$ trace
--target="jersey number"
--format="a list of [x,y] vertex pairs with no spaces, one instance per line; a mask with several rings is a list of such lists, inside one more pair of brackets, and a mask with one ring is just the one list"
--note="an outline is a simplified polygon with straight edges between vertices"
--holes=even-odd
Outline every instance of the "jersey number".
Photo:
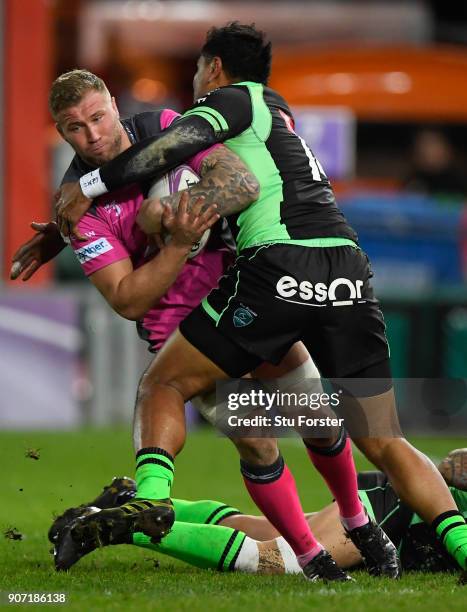
[[322,181],[322,175],[326,176],[320,162],[316,159],[306,143],[304,139],[297,135],[309,160],[309,165],[312,171],[312,176],[313,180],[318,181]]
[[309,165],[312,171],[312,176],[313,180],[318,181],[322,181],[322,176],[326,177],[323,169],[320,163],[314,156],[303,138],[302,138],[295,132],[294,127],[293,119],[288,115],[279,109],[279,113],[283,119],[285,123],[288,130],[296,136],[300,141],[306,154],[309,161]]

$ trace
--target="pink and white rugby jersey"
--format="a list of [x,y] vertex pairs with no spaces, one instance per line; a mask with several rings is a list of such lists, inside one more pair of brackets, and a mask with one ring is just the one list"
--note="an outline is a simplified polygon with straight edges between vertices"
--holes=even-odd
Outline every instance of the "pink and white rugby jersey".
[[[95,200],[92,206],[79,223],[79,231],[88,239],[83,242],[72,238],[72,247],[87,277],[107,266],[124,259],[130,258],[135,269],[142,265],[155,255],[154,250],[149,247],[147,237],[136,224],[136,218],[144,197],[141,188],[137,185],[131,185],[116,191],[106,194]],[[233,260],[233,253],[220,238],[219,233],[213,229],[210,239],[204,249],[195,257],[188,260],[175,282],[162,299],[137,323],[139,335],[150,343],[150,350],[157,351],[179,324],[217,284],[218,280]],[[164,111],[161,115],[161,127],[167,127],[172,120],[178,116],[174,111]],[[210,150],[198,154],[189,162],[192,168],[197,172],[203,159]]]

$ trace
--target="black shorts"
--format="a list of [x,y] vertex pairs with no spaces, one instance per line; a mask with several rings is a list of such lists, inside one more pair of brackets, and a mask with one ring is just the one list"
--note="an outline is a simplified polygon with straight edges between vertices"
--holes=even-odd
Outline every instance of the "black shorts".
[[384,320],[370,283],[371,272],[367,256],[360,249],[350,246],[324,247],[309,247],[285,244],[271,244],[243,251],[209,295],[180,325],[180,331],[189,341],[231,377],[243,376],[264,361],[277,364],[296,341],[303,341],[323,377],[336,378],[355,374],[372,365],[387,359],[389,354]]
[[373,471],[371,472],[362,472],[358,474],[358,483],[359,495],[367,511],[382,528],[395,545],[399,546],[402,540],[406,535],[414,512],[401,503],[397,495],[388,480],[387,476],[381,472]]
[[454,559],[447,552],[438,539],[431,525],[426,524],[407,506],[401,502],[384,473],[376,472],[363,472],[358,474],[358,483],[359,495],[367,511],[382,528],[398,549],[402,566],[404,571],[425,571],[432,572],[457,571],[458,567]]

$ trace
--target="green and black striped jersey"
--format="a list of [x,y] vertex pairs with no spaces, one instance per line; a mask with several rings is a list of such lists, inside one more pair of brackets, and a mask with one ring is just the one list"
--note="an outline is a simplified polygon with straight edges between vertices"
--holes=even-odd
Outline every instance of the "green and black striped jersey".
[[280,242],[306,244],[308,240],[319,238],[339,238],[336,244],[348,244],[349,240],[356,242],[358,238],[337,206],[331,186],[321,165],[305,142],[294,130],[294,124],[291,112],[286,102],[278,93],[267,87],[255,82],[244,82],[216,89],[197,101],[195,105],[182,116],[185,118],[195,116],[205,119],[215,131],[217,138],[238,155],[256,176],[260,184],[260,198],[236,217],[236,237],[238,250],[271,242]]

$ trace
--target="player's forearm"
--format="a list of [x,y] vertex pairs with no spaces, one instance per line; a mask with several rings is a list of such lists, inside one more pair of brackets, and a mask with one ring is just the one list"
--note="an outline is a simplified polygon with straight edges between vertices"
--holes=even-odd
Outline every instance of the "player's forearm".
[[147,181],[165,173],[201,151],[208,148],[219,141],[212,127],[206,122],[198,117],[193,116],[177,120],[174,124],[165,130],[162,135],[145,139],[137,143],[100,168],[85,175],[80,179],[81,189],[84,195],[92,199],[107,192],[131,183]]
[[[188,189],[191,206],[200,196],[205,199],[204,208],[216,203],[218,214],[223,217],[240,212],[247,207],[259,197],[260,189],[259,182],[237,155],[225,147],[216,147],[203,161],[200,169],[201,181]],[[161,198],[161,203],[170,205],[174,211],[178,206],[179,194],[175,193]]]
[[175,281],[185,263],[191,248],[190,246],[182,247],[168,244],[151,260],[122,279],[119,284],[112,299],[112,306],[122,317],[135,321],[141,319],[165,294]]

